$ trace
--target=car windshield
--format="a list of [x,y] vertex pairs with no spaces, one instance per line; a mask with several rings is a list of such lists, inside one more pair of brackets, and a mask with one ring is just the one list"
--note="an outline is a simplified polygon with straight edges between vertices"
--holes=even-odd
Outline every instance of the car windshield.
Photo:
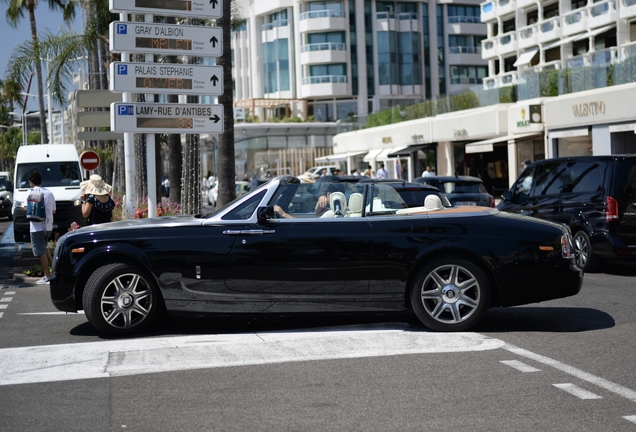
[[17,180],[20,188],[29,188],[28,174],[32,171],[37,171],[42,175],[42,187],[67,186],[79,186],[81,180],[80,167],[78,162],[40,162],[36,163],[29,163],[19,164],[17,172]]
[[7,185],[8,181],[6,177],[2,176],[1,178],[0,176],[0,191],[3,191],[7,189]]

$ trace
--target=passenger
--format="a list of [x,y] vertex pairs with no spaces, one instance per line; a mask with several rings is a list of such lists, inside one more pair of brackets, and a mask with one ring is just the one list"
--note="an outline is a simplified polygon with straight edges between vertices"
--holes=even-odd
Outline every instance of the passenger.
[[112,187],[104,182],[100,175],[91,175],[89,180],[84,181],[79,184],[82,191],[81,198],[83,202],[82,207],[82,214],[87,220],[89,225],[99,224],[113,221],[113,217],[112,212],[115,206],[114,202],[110,196],[110,192],[112,191]]
[[315,207],[316,216],[320,217],[326,212],[331,209],[329,204],[331,193],[336,192],[340,192],[345,193],[344,184],[335,183],[331,183],[327,189],[325,195],[320,196]]

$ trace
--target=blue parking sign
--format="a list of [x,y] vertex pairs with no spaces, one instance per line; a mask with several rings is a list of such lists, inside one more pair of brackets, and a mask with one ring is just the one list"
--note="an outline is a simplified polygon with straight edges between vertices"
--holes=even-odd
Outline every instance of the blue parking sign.
[[120,24],[122,23],[118,24],[117,25],[117,34],[127,34],[127,25],[125,24]]
[[119,105],[118,108],[118,115],[134,115],[134,106],[132,105]]
[[117,74],[120,75],[127,75],[127,65],[126,65],[121,64],[117,65]]

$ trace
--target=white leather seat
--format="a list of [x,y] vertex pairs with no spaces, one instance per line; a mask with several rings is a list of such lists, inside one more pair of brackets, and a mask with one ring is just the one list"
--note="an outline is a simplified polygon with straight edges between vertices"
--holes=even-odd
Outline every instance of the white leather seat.
[[427,211],[431,211],[436,210],[443,209],[444,207],[440,198],[436,195],[431,194],[431,195],[426,196],[424,203],[424,206]]
[[[328,210],[319,217],[324,218],[343,217],[346,212],[346,198],[343,192],[332,192],[329,199],[330,210]],[[338,201],[339,210],[337,212],[336,205]]]
[[361,217],[363,207],[364,199],[362,193],[354,193],[350,195],[348,202],[348,208],[349,212],[345,217]]

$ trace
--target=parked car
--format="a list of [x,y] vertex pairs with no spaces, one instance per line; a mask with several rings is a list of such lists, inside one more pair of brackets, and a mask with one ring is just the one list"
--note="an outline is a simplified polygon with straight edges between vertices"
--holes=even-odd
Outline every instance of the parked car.
[[[341,204],[339,213],[332,211],[332,217],[317,217],[312,207],[320,196],[310,193],[315,184],[302,183],[293,176],[281,176],[208,215],[187,215],[123,221],[92,226],[66,233],[56,243],[50,289],[52,302],[59,311],[74,312],[83,309],[89,322],[101,333],[122,336],[144,329],[165,310],[170,314],[293,313],[396,311],[411,309],[428,328],[439,331],[465,331],[477,325],[490,307],[520,305],[575,295],[581,290],[583,273],[574,263],[569,230],[565,226],[483,207],[444,208],[437,196],[427,197],[425,205],[410,209],[389,183],[335,183],[341,191],[330,192],[329,201]],[[284,209],[293,217],[278,219],[279,209]]]
[[397,192],[407,205],[409,207],[419,207],[424,205],[426,197],[432,194],[439,197],[442,204],[446,207],[452,207],[452,205],[445,195],[437,188],[426,184],[411,182],[407,182],[403,180],[395,179],[370,179],[362,177],[361,183],[378,183],[387,184],[397,191]]
[[0,173],[0,217],[7,217],[9,221],[13,219],[12,215],[13,195],[14,185],[13,187],[12,177],[10,172],[5,171]]
[[477,177],[467,176],[429,176],[416,178],[412,181],[419,183],[427,184],[435,187],[442,191],[453,206],[478,206],[495,207],[495,202],[494,198],[487,190],[481,179]]
[[335,165],[323,165],[321,166],[315,166],[308,169],[305,173],[301,174],[298,178],[303,182],[307,182],[311,183],[316,181],[320,176],[323,169],[324,169],[327,175],[333,175],[335,171],[340,168]]
[[578,265],[586,271],[597,271],[604,260],[624,260],[634,262],[636,258],[636,156],[615,156],[568,157],[543,160],[533,163],[523,171],[510,190],[503,194],[503,199],[498,206],[499,210],[532,216],[567,225],[572,232],[576,257]]
[[[216,181],[213,186],[209,189],[207,194],[208,200],[209,205],[215,206],[218,199],[218,181]],[[236,187],[236,196],[238,197],[243,195],[247,190],[249,186],[250,182],[244,181],[238,181],[235,183]]]

